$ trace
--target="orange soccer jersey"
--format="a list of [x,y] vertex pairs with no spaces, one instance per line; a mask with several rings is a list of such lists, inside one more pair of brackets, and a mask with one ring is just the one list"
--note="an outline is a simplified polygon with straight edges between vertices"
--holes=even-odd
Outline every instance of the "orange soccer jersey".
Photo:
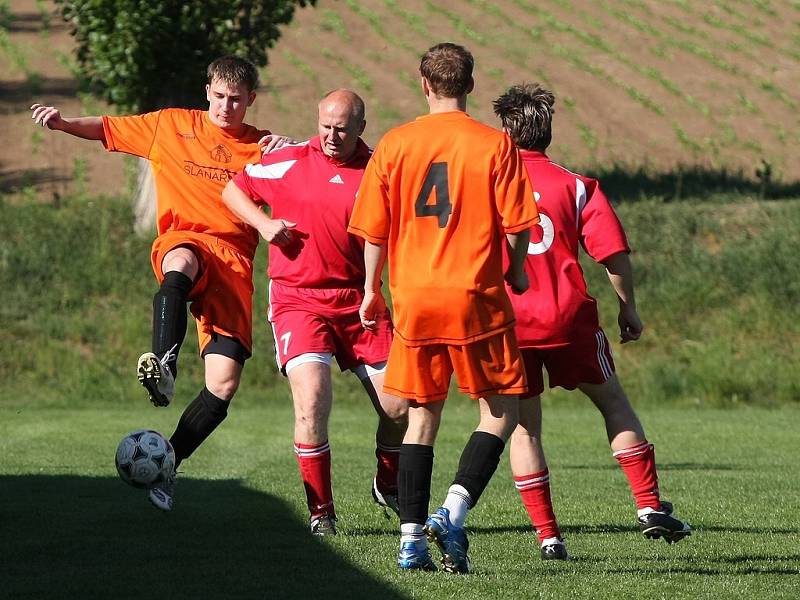
[[407,346],[471,343],[512,327],[515,319],[503,282],[503,234],[524,231],[539,221],[531,186],[517,150],[507,135],[480,123],[461,111],[426,115],[388,132],[380,141],[365,172],[348,230],[376,244],[388,243],[390,279],[396,334]]
[[234,215],[222,201],[221,194],[228,181],[248,164],[258,162],[261,156],[257,141],[269,131],[262,131],[245,124],[235,137],[210,122],[206,110],[166,109],[140,115],[102,118],[108,151],[119,151],[149,159],[152,165],[158,192],[157,226],[159,235],[169,231],[188,231],[212,235],[233,245],[252,259],[258,240],[257,232]]

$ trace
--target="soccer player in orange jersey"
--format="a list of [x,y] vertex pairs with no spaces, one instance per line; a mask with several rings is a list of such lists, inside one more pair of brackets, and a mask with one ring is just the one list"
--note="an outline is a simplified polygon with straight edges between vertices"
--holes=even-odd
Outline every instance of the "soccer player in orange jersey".
[[[469,572],[468,543],[463,526],[468,510],[475,505],[497,467],[507,439],[517,424],[517,395],[527,390],[523,367],[513,332],[514,316],[504,286],[503,247],[510,244],[512,260],[504,277],[518,293],[529,286],[523,266],[531,226],[539,222],[532,191],[517,150],[508,136],[476,121],[466,113],[467,96],[473,88],[473,57],[465,48],[445,42],[429,49],[420,60],[421,86],[431,113],[388,132],[379,142],[362,181],[348,230],[365,239],[366,285],[361,311],[362,325],[371,330],[384,311],[380,277],[387,254],[395,330],[384,383],[386,391],[409,400],[409,426],[400,451],[399,496],[401,539],[398,564],[401,569],[435,570],[426,541],[434,541],[441,551],[444,570],[451,572]],[[455,478],[442,507],[428,516],[433,458],[433,448],[450,380],[455,371],[459,389],[478,401],[481,421],[464,449]]]
[[[246,164],[259,161],[262,151],[259,141],[269,150],[286,139],[243,123],[247,109],[255,101],[258,73],[253,63],[228,55],[215,60],[208,66],[206,92],[208,110],[166,109],[140,115],[63,118],[57,108],[35,103],[31,108],[34,122],[81,138],[100,141],[107,150],[127,153],[150,160],[154,172],[157,192],[157,236],[152,248],[151,263],[160,287],[154,298],[152,351],[142,354],[137,365],[137,375],[155,406],[166,406],[172,400],[178,353],[187,329],[187,301],[197,324],[200,352],[205,364],[205,386],[185,410],[170,440],[176,453],[176,467],[206,439],[226,417],[229,404],[239,384],[242,368],[252,349],[252,263],[258,239],[257,231],[237,218],[221,201],[222,189]],[[163,511],[173,509],[174,478],[147,492],[151,502]]]
[[519,402],[520,419],[509,446],[514,480],[538,535],[543,559],[567,560],[568,556],[554,513],[550,493],[549,474],[541,442],[541,394],[544,388],[542,369],[547,368],[550,387],[578,388],[592,400],[603,416],[612,452],[627,477],[637,506],[639,528],[645,536],[675,542],[690,534],[690,526],[671,515],[672,506],[660,498],[653,445],[647,441],[641,424],[617,378],[608,340],[600,327],[596,302],[588,293],[578,256],[580,246],[594,259],[604,265],[619,300],[619,321],[621,343],[638,340],[644,329],[635,304],[633,277],[626,235],[612,207],[595,179],[576,174],[551,161],[545,153],[552,139],[553,93],[536,84],[513,86],[493,103],[505,129],[520,149],[523,162],[534,183],[541,222],[529,245],[526,266],[533,282],[528,292],[511,297],[517,320],[516,331],[524,362],[530,390]]

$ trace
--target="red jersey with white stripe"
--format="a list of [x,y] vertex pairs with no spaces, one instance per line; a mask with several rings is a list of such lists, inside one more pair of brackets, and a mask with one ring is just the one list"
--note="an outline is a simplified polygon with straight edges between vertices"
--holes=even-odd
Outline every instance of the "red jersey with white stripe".
[[260,163],[247,165],[234,179],[235,184],[259,205],[269,205],[273,219],[282,219],[296,223],[293,233],[294,241],[286,247],[269,246],[269,278],[287,286],[317,288],[363,288],[365,276],[362,239],[346,232],[358,188],[372,150],[360,139],[355,154],[347,163],[340,163],[324,154],[318,136],[300,144],[285,146],[263,156]]
[[516,331],[520,347],[538,347],[559,346],[595,335],[599,328],[596,300],[589,295],[578,257],[580,245],[596,261],[601,261],[616,253],[630,251],[623,228],[610,203],[600,188],[597,180],[574,173],[553,162],[542,152],[521,150],[521,157],[535,188],[534,194],[541,217],[540,224],[532,228],[526,266],[531,286],[523,295],[509,294],[516,316]]

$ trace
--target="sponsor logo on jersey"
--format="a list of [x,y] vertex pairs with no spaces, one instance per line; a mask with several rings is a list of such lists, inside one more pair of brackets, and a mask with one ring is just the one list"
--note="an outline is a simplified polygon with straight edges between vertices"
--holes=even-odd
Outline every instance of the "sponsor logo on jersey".
[[177,136],[187,140],[197,139],[194,133],[184,133],[176,132]]
[[225,163],[230,163],[232,159],[232,153],[224,145],[220,144],[212,148],[210,155],[212,159],[218,162]]
[[201,165],[191,161],[184,161],[184,172],[188,175],[192,177],[202,178],[211,181],[219,181],[226,182],[231,180],[235,176],[235,172],[222,168],[214,166]]
[[330,183],[343,184],[344,184],[344,182],[341,176],[337,173],[336,175],[329,180]]

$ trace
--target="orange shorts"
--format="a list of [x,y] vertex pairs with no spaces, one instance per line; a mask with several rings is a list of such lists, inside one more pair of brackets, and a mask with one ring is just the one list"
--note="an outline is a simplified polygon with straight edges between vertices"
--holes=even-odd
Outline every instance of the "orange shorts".
[[162,263],[165,254],[179,246],[189,247],[200,260],[200,274],[189,296],[190,310],[196,321],[199,345],[201,353],[217,334],[235,339],[242,344],[248,353],[252,353],[252,323],[253,267],[252,260],[231,245],[212,235],[188,231],[171,231],[158,236],[152,245],[151,260],[152,266],[159,283],[163,281]]
[[407,346],[395,335],[390,351],[383,389],[389,393],[420,403],[441,401],[447,397],[451,376],[455,372],[459,391],[475,399],[495,395],[512,395],[526,393],[527,385],[525,371],[513,328],[487,338],[464,345],[451,345],[439,344],[419,346]]

